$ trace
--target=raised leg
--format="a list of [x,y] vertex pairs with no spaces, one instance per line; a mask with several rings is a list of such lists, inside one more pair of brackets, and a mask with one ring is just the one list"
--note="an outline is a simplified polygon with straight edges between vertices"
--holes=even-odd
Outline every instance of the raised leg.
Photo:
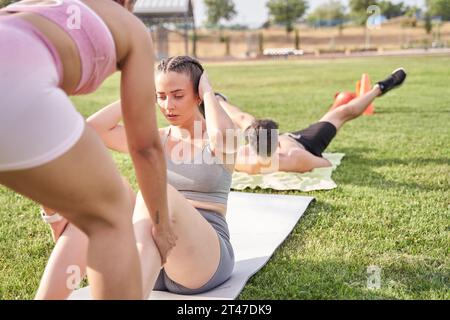
[[[192,205],[176,189],[168,185],[169,211],[178,240],[165,265],[166,271],[173,280],[188,288],[195,289],[200,287],[209,280],[217,268],[220,258],[220,251],[217,233]],[[70,224],[59,240],[53,252],[37,294],[37,298],[54,299],[65,299],[77,284],[73,282],[74,274],[69,280],[66,271],[71,265],[78,265],[82,268],[84,264],[83,255],[87,249],[87,237],[76,227]],[[153,225],[141,193],[137,195],[133,218],[134,231],[141,264],[144,298],[148,297],[153,287],[161,269],[161,257],[152,236],[151,230]],[[80,281],[84,273],[81,268]]]
[[363,95],[353,100],[348,103],[337,108],[325,114],[319,121],[326,121],[332,123],[338,130],[347,122],[361,116],[373,100],[381,94],[381,90],[380,90],[378,85],[375,85],[370,91]]
[[[220,247],[217,233],[214,229],[181,193],[168,184],[168,198],[170,217],[173,222],[174,231],[178,238],[176,245],[170,254],[164,267],[167,274],[173,280],[187,288],[194,289],[200,288],[210,279],[217,269],[220,258]],[[140,193],[137,197],[134,215],[135,232],[141,259],[141,264],[143,271],[144,291],[147,296],[153,287],[161,267],[161,260],[151,234],[152,223],[147,209]]]

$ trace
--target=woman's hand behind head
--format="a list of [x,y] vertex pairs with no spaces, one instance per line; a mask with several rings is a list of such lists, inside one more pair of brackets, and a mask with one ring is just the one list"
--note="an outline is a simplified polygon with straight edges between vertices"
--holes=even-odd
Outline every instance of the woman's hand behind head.
[[200,79],[199,83],[199,87],[198,89],[200,98],[203,100],[203,97],[205,93],[209,92],[213,92],[213,89],[208,77],[206,71],[204,71]]

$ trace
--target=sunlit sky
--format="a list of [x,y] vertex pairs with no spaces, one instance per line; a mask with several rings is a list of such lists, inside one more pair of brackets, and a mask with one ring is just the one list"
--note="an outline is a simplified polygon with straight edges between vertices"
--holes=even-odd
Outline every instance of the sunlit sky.
[[[248,25],[251,27],[258,27],[266,21],[268,17],[268,12],[266,5],[267,0],[234,0],[238,14],[231,23],[235,24],[236,23]],[[194,7],[197,24],[201,25],[206,19],[205,7],[202,0],[193,0],[195,8]],[[420,7],[424,5],[424,0],[403,0],[403,2],[409,5],[416,5]],[[309,0],[310,10],[315,8],[318,5],[328,1],[326,0]],[[348,5],[348,0],[342,0],[344,4]],[[390,0],[395,3],[400,2],[400,0]]]

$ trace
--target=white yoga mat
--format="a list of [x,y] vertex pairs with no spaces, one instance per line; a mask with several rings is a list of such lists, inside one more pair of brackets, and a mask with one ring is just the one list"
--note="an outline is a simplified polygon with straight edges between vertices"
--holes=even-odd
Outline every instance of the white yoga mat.
[[247,188],[255,189],[255,188],[279,190],[297,190],[306,192],[320,190],[329,190],[338,187],[332,178],[332,173],[340,164],[345,154],[343,153],[324,153],[323,157],[329,160],[332,165],[331,167],[319,168],[314,169],[310,172],[303,173],[283,172],[278,172],[267,174],[262,174],[252,175],[241,172],[234,172],[231,188],[234,190],[243,190]]
[[[196,295],[178,295],[166,292],[154,291],[150,294],[150,299],[163,300],[231,299],[235,299],[243,289],[248,279],[263,267],[268,261],[275,251],[291,232],[314,198],[301,196],[263,194],[231,192],[229,196],[227,219],[230,231],[232,244],[234,248],[236,264],[231,278],[223,284],[208,292]],[[90,299],[89,286],[74,292],[69,299],[74,300]]]

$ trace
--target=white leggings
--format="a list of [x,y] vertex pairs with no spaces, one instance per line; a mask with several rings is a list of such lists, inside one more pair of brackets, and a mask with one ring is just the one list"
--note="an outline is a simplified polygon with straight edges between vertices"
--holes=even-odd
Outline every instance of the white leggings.
[[66,94],[58,86],[60,79],[56,66],[58,62],[55,56],[56,49],[31,25],[17,19],[0,18],[0,171],[9,171],[33,168],[48,163],[68,151],[80,138],[84,130],[85,124],[84,118],[79,114]]

